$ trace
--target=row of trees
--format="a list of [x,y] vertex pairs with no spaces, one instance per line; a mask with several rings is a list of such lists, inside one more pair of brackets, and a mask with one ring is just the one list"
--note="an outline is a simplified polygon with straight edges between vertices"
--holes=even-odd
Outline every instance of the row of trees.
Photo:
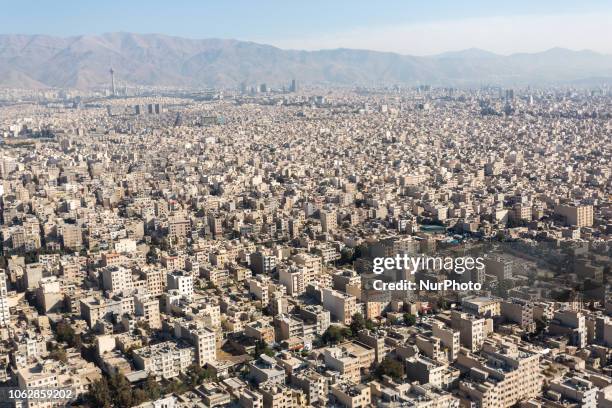
[[330,325],[321,338],[322,342],[326,345],[334,345],[342,342],[345,338],[349,338],[353,337],[353,331],[349,328],[343,327],[336,325]]
[[321,338],[322,342],[326,345],[333,345],[341,342],[347,338],[355,338],[361,330],[366,329],[372,330],[376,328],[376,324],[372,320],[364,318],[361,313],[357,313],[352,316],[352,321],[349,327],[344,327],[337,325],[330,325]]
[[[336,325],[330,325],[322,337],[322,342],[327,345],[331,345],[336,344],[348,338],[353,338],[357,336],[360,331],[364,329],[373,330],[379,326],[370,319],[365,319],[361,313],[357,313],[352,316],[352,321],[349,327],[344,327]],[[409,313],[405,313],[402,320],[390,321],[391,324],[399,324],[402,322],[408,326],[413,326],[416,322],[416,317]]]
[[143,383],[136,387],[132,387],[126,377],[120,373],[110,376],[110,378],[103,377],[93,383],[84,400],[92,407],[101,407],[108,408],[112,407],[127,408],[135,406],[147,401],[157,400],[163,395],[171,393],[176,393],[180,394],[188,390],[196,387],[207,381],[216,379],[216,375],[212,369],[202,367],[196,364],[192,364],[180,378],[158,383],[153,376],[149,375]]
[[141,387],[133,388],[127,379],[123,374],[119,373],[111,376],[108,380],[105,376],[94,382],[85,398],[86,402],[93,407],[112,408],[110,407],[128,408],[150,400],[157,400],[162,394],[162,387],[155,380],[152,376],[149,376]]

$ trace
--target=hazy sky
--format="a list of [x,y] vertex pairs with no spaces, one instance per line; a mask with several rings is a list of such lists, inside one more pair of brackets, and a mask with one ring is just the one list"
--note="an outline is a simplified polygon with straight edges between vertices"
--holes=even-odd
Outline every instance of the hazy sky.
[[503,54],[539,51],[558,46],[573,49],[588,49],[612,54],[612,0],[551,1],[547,0],[465,1],[416,1],[412,0],[366,1],[315,0],[305,1],[225,0],[214,1],[194,0],[159,1],[119,0],[92,1],[0,0],[0,33],[48,34],[61,36],[122,31],[142,33],[158,33],[194,38],[233,38],[272,44],[283,48],[312,49],[347,47],[399,52],[406,54],[424,55],[476,47]]

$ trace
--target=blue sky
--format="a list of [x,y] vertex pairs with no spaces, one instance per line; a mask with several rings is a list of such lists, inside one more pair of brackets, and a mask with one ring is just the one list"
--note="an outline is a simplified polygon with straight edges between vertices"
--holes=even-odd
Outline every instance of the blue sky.
[[271,1],[257,0],[193,1],[124,0],[88,1],[0,0],[0,33],[46,34],[63,36],[121,31],[144,33],[158,33],[193,38],[233,38],[267,43],[285,48],[317,49],[343,47],[371,49],[421,55],[477,47],[501,53],[538,51],[556,46],[612,53],[612,1],[594,0],[573,1],[557,0],[456,1],[392,0],[375,2],[358,0],[346,1]]

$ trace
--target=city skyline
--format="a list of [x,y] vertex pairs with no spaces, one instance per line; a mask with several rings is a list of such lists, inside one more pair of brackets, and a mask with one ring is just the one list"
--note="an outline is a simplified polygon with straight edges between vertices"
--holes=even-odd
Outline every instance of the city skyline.
[[345,1],[330,2],[230,1],[39,2],[27,0],[0,5],[0,78],[0,399],[15,407],[46,408],[327,408],[612,408],[612,43],[612,3],[600,1],[487,2]]
[[[585,408],[607,408],[612,402],[612,302],[610,298],[611,189],[610,88],[599,86],[588,88],[501,88],[457,89],[426,85],[378,88],[306,88],[292,82],[284,90],[261,85],[231,90],[173,90],[150,87],[112,89],[114,66],[103,89],[89,91],[0,89],[0,335],[6,370],[0,370],[0,382],[17,400],[43,385],[58,392],[53,401],[88,407],[212,407],[267,408],[416,406],[497,408],[579,406]],[[30,407],[46,407],[43,402],[31,401]]]

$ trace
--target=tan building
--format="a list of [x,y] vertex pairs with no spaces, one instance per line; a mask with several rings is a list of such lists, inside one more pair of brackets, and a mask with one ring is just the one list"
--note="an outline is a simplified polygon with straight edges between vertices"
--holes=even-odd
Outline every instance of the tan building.
[[514,220],[531,221],[532,217],[532,207],[527,205],[519,204],[515,204],[512,209],[510,213],[510,217]]
[[44,313],[55,312],[62,311],[64,304],[64,292],[60,281],[55,276],[43,277],[39,282],[39,286],[37,289],[37,302]]
[[598,406],[597,395],[598,388],[589,380],[576,376],[553,381],[548,387],[547,395],[556,399],[560,396],[562,400],[577,404],[582,408],[590,408],[605,407],[606,401],[603,401],[604,398],[600,398],[599,404]]
[[583,348],[587,346],[587,328],[585,315],[582,312],[568,309],[554,312],[554,316],[549,325],[548,330],[551,335],[562,335],[568,337],[571,345]]
[[593,224],[593,207],[590,205],[556,205],[554,212],[564,218],[566,224],[571,226],[584,227],[591,227]]
[[322,263],[322,259],[319,257],[304,253],[299,253],[291,258],[298,266],[303,268],[304,277],[304,281],[305,285],[315,282],[317,280],[317,276],[321,274],[323,266]]
[[362,408],[369,407],[371,403],[371,391],[369,386],[362,384],[340,383],[332,386],[331,389],[331,393],[335,401],[347,408]]
[[[454,396],[449,392],[442,389],[431,384],[418,384],[416,381],[411,383],[405,383],[397,385],[391,390],[401,395],[397,405],[404,406],[408,406],[414,408],[460,408],[460,400]],[[373,395],[381,398],[382,394],[380,384],[374,383],[371,387]]]
[[460,341],[462,345],[473,351],[479,350],[483,343],[489,331],[489,328],[487,324],[487,320],[483,318],[478,318],[468,314],[457,311],[452,311],[451,316],[451,324],[452,328],[458,330],[460,334]]
[[10,319],[10,311],[8,302],[7,289],[6,275],[5,271],[0,269],[0,327],[5,327],[9,323]]
[[249,323],[245,325],[244,334],[247,336],[266,343],[273,343],[275,340],[275,334],[274,327],[267,321],[261,319],[256,321]]
[[168,237],[171,243],[181,246],[185,244],[187,239],[191,234],[191,224],[189,219],[185,219],[179,216],[171,217],[168,222]]
[[[40,363],[35,363],[26,367],[17,370],[17,381],[19,389],[24,390],[35,388],[53,389],[56,388],[69,388],[73,390],[75,398],[82,395],[88,391],[91,384],[95,381],[101,378],[101,371],[93,364],[82,359],[78,353],[68,353],[66,363],[51,359],[47,359]],[[28,407],[55,407],[64,406],[62,400],[56,401],[30,401]]]
[[384,334],[381,334],[374,331],[362,330],[358,334],[359,341],[369,347],[374,348],[375,356],[375,362],[381,363],[387,351],[387,348],[384,341],[385,337]]
[[501,301],[501,315],[507,320],[517,324],[522,328],[530,332],[535,329],[533,305],[531,302],[518,298],[510,298],[512,299]]
[[239,399],[239,404],[241,408],[263,408],[263,395],[257,391],[253,391],[247,388],[246,388],[241,391]]
[[294,296],[298,296],[305,292],[306,288],[306,278],[305,268],[302,268],[294,266],[288,266],[284,267],[278,267],[279,277],[279,281],[287,290],[287,294]]
[[160,296],[164,292],[166,283],[166,273],[163,269],[159,268],[151,268],[144,273],[145,275],[146,284],[148,293],[153,296]]
[[436,387],[442,388],[446,385],[444,376],[447,366],[435,360],[419,355],[407,359],[405,364],[407,377],[412,381],[417,381],[421,384],[431,384]]
[[196,362],[196,353],[194,347],[186,343],[182,342],[168,341],[145,347],[133,351],[134,363],[137,368],[145,371],[159,378],[169,379],[174,378],[185,372],[188,367]]
[[293,390],[282,384],[267,384],[260,387],[259,390],[263,397],[263,408],[296,408],[302,405],[298,403],[299,397],[295,394],[300,391]]
[[441,322],[434,321],[432,324],[432,333],[433,337],[440,339],[441,345],[448,350],[448,360],[452,362],[457,358],[460,348],[460,332],[447,327]]
[[121,316],[134,313],[134,298],[131,296],[122,297],[116,296],[110,299],[93,296],[80,299],[80,307],[81,317],[86,320],[90,328],[94,326],[99,320],[104,319],[112,315]]
[[479,355],[460,353],[457,362],[462,366],[470,369],[470,379],[460,382],[458,395],[464,405],[475,404],[483,408],[503,408],[513,406],[521,401],[535,397],[541,392],[542,384],[542,378],[539,364],[540,354],[517,344],[498,339],[485,342]]
[[135,312],[137,316],[142,316],[147,322],[150,328],[154,329],[158,329],[162,326],[161,322],[160,307],[159,300],[151,295],[145,294],[147,295],[134,295],[134,302]]
[[114,292],[121,292],[130,293],[134,288],[134,283],[131,270],[120,266],[112,266],[110,267],[105,267],[101,272],[104,289]]
[[291,384],[301,389],[306,395],[307,401],[309,405],[321,404],[321,406],[325,406],[328,400],[329,388],[329,379],[325,376],[317,372],[313,369],[308,369],[299,371],[291,375]]
[[472,297],[470,298],[463,299],[462,303],[462,307],[464,311],[471,313],[477,316],[484,317],[492,317],[499,316],[501,312],[501,304],[500,299],[494,299],[487,297]]
[[324,308],[330,312],[332,318],[337,320],[346,325],[350,324],[352,320],[352,316],[358,311],[355,297],[342,292],[326,288],[322,288],[322,303]]
[[334,232],[337,228],[337,215],[336,211],[331,211],[322,210],[320,213],[320,219],[323,232]]
[[81,227],[77,225],[64,224],[62,228],[62,238],[64,247],[74,250],[78,250],[82,248],[83,242],[83,233]]
[[216,333],[208,327],[204,327],[203,322],[187,321],[182,319],[176,321],[174,326],[175,336],[179,338],[184,339],[195,347],[196,355],[196,361],[198,365],[203,366],[208,362],[216,361]]
[[329,347],[324,350],[323,355],[324,361],[327,368],[337,371],[341,374],[342,378],[348,381],[359,383],[361,378],[361,370],[370,367],[375,360],[375,350],[359,343],[351,342],[347,342],[335,347]]

